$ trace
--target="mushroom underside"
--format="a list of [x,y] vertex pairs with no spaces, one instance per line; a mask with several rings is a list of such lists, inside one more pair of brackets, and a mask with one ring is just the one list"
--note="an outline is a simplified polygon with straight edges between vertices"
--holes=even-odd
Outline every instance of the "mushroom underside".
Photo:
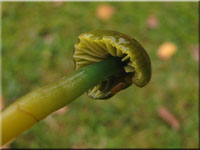
[[110,42],[106,40],[93,40],[81,37],[80,38],[79,42],[75,45],[75,49],[76,49],[73,56],[75,61],[76,70],[93,63],[102,61],[107,58],[112,57],[119,57],[124,65],[124,70],[123,70],[119,73],[111,76],[94,87],[92,89],[88,90],[88,96],[95,99],[106,99],[111,97],[116,93],[121,90],[126,88],[132,84],[133,83],[132,78],[136,78],[137,74],[133,65],[133,63],[131,60],[130,55],[128,51],[123,49],[122,47],[114,45]]

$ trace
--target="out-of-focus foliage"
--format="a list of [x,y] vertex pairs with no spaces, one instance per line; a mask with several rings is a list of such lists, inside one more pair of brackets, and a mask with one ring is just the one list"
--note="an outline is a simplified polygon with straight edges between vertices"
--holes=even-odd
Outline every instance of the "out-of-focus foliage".
[[[55,113],[18,137],[15,141],[10,144],[10,147],[47,148],[63,147],[74,148],[86,148],[93,147],[100,148],[104,147],[111,148],[119,147],[124,148],[145,148],[149,147],[160,148],[164,147],[169,148],[185,148],[198,146],[198,62],[197,58],[198,52],[198,4],[186,2],[184,3],[168,2],[156,3],[142,2],[144,3],[132,2],[109,3],[89,2],[44,2],[8,3],[4,2],[2,9],[2,79],[3,97],[6,106],[19,97],[38,87],[56,80],[73,71],[73,61],[72,56],[75,43],[79,34],[88,31],[95,29],[109,29],[118,31],[132,36],[140,42],[146,49],[152,61],[152,78],[150,83],[144,88],[139,88],[134,85],[106,101],[97,101],[91,99],[84,95],[79,98],[71,104],[65,110]],[[158,54],[158,49],[164,43],[173,43],[177,50],[167,59],[161,59]],[[176,131],[173,127],[173,121],[169,122],[171,116],[172,120],[176,120]],[[104,5],[103,10],[107,11],[109,16],[106,17],[106,13],[101,10]]]

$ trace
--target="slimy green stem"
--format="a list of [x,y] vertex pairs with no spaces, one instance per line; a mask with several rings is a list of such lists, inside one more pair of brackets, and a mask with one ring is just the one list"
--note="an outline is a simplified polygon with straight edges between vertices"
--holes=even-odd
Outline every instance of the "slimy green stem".
[[57,81],[46,86],[40,88],[22,97],[9,106],[1,112],[2,134],[2,138],[1,145],[5,144],[23,132],[27,129],[31,127],[39,121],[43,119],[50,114],[55,111],[63,107],[71,102],[88,90],[107,78],[112,75],[122,71],[123,67],[121,62],[119,58],[112,57],[104,61],[97,63],[92,64],[80,69],[69,75]]

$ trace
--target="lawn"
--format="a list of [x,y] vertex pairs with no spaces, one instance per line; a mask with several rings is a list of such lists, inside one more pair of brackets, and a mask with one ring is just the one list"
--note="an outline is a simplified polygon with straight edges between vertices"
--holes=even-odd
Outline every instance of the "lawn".
[[[72,55],[76,41],[81,33],[96,29],[108,29],[115,30],[130,35],[139,41],[146,49],[151,59],[152,65],[152,75],[151,82],[143,88],[139,88],[133,85],[127,89],[120,92],[109,100],[104,101],[91,99],[85,94],[59,112],[53,114],[30,129],[22,134],[8,145],[13,148],[108,148],[198,148],[198,142],[199,122],[198,109],[198,28],[198,2],[162,2],[158,3],[154,2],[80,2],[2,2],[2,52],[2,96],[5,107],[17,99],[32,90],[56,80],[74,71]],[[159,47],[166,43],[170,43],[177,49],[168,59],[158,56]],[[174,116],[174,121],[168,121],[165,116]],[[102,6],[105,11],[102,11]]]

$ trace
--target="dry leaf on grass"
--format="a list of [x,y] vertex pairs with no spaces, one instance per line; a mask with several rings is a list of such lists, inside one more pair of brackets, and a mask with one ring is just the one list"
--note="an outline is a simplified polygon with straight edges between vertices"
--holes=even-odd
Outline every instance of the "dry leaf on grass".
[[169,60],[177,51],[177,46],[174,44],[170,42],[166,42],[161,45],[160,46],[157,51],[157,55],[160,59],[165,60]]
[[98,6],[96,10],[96,16],[101,19],[103,20],[107,20],[111,18],[115,12],[115,8],[113,6],[106,4],[102,4]]
[[50,115],[48,117],[44,119],[44,122],[53,130],[59,130],[59,125],[55,119]]
[[49,45],[53,42],[54,38],[52,35],[47,34],[47,35],[44,36],[44,42],[48,45]]
[[180,125],[179,122],[173,114],[165,107],[160,107],[158,108],[158,112],[157,112],[159,117],[169,124],[175,131],[178,131],[180,129]]
[[61,115],[63,115],[67,112],[68,108],[67,106],[64,107],[54,112],[54,114]]
[[[2,146],[1,149],[8,149],[9,150],[10,146],[10,144],[6,144]],[[8,142],[11,143],[13,141]]]
[[59,7],[63,5],[65,3],[63,1],[55,0],[54,1],[53,3],[55,7]]
[[148,27],[153,29],[157,27],[158,25],[158,20],[156,16],[152,15],[150,15],[147,20],[147,23]]

